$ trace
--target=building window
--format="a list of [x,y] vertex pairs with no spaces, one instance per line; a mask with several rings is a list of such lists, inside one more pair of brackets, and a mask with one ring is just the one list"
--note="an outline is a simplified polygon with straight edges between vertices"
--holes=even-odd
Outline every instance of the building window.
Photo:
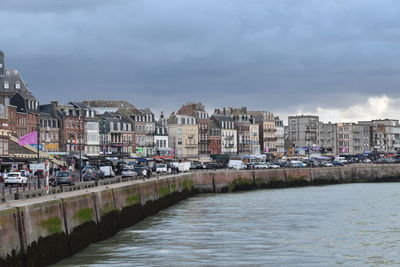
[[16,81],[15,86],[16,89],[20,89],[20,82],[18,81]]
[[4,83],[4,89],[9,89],[9,83],[10,82],[6,81]]

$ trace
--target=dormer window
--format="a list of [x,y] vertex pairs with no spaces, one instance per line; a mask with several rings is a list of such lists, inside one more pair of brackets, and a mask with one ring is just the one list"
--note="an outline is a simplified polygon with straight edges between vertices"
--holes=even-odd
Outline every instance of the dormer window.
[[6,81],[4,83],[4,89],[9,89],[9,83],[10,82]]
[[20,89],[20,82],[18,81],[16,81],[15,86],[16,89]]

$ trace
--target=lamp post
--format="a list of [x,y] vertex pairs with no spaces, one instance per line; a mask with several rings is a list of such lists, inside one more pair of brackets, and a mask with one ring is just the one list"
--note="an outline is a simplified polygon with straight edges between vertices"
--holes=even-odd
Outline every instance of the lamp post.
[[[40,144],[40,114],[38,111],[37,120],[37,162],[39,165],[40,161],[40,152],[39,148]],[[38,169],[37,171],[37,177],[38,189],[42,188],[41,187],[40,180],[40,175]]]
[[81,118],[79,114],[79,123],[78,127],[79,131],[79,136],[78,134],[79,138],[79,180],[82,181],[82,141],[81,124]]

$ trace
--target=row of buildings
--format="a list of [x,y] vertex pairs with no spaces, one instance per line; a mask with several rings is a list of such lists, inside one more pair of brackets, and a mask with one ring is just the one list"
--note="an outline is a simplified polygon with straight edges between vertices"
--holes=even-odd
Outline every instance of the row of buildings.
[[332,122],[325,123],[319,120],[319,116],[303,115],[298,116],[288,116],[288,125],[286,128],[286,148],[288,152],[291,149],[302,149],[307,152],[315,151],[319,151],[324,154],[341,155],[351,155],[375,153],[386,154],[395,154],[400,152],[400,127],[399,120],[389,119],[353,122],[331,123]]
[[55,157],[67,155],[71,155],[75,157],[79,154],[89,158],[114,157],[122,158],[139,157],[163,157],[193,159],[208,159],[213,155],[255,155],[264,154],[278,156],[288,154],[318,152],[322,154],[336,155],[341,154],[363,154],[371,152],[386,153],[397,153],[400,148],[400,126],[398,120],[383,120],[361,121],[357,123],[322,123],[317,116],[289,116],[287,127],[279,117],[268,111],[250,111],[246,107],[236,108],[218,108],[210,115],[201,103],[186,103],[177,111],[165,116],[162,112],[158,117],[148,108],[140,108],[126,101],[97,100],[73,101],[63,104],[53,101],[48,104],[39,104],[18,71],[5,68],[4,54],[0,51],[0,157],[10,157],[10,136],[18,138],[39,129],[39,149]]

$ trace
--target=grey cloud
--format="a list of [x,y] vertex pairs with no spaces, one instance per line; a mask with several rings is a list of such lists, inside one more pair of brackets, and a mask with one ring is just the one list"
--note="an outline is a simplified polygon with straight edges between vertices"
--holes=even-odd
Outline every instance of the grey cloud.
[[329,0],[325,1],[275,0],[268,1],[254,0],[218,0],[186,1],[182,0],[56,1],[20,1],[13,1],[0,10],[0,23],[5,26],[0,29],[0,48],[6,52],[8,66],[19,69],[35,94],[44,102],[54,99],[83,99],[95,97],[128,99],[137,105],[169,110],[176,109],[185,101],[191,100],[202,101],[208,106],[238,105],[279,111],[290,109],[294,110],[299,106],[313,108],[322,105],[330,107],[343,107],[366,100],[369,95],[379,95],[384,93],[392,97],[399,97],[400,52],[397,48],[400,40],[400,2],[392,0],[383,1]]

